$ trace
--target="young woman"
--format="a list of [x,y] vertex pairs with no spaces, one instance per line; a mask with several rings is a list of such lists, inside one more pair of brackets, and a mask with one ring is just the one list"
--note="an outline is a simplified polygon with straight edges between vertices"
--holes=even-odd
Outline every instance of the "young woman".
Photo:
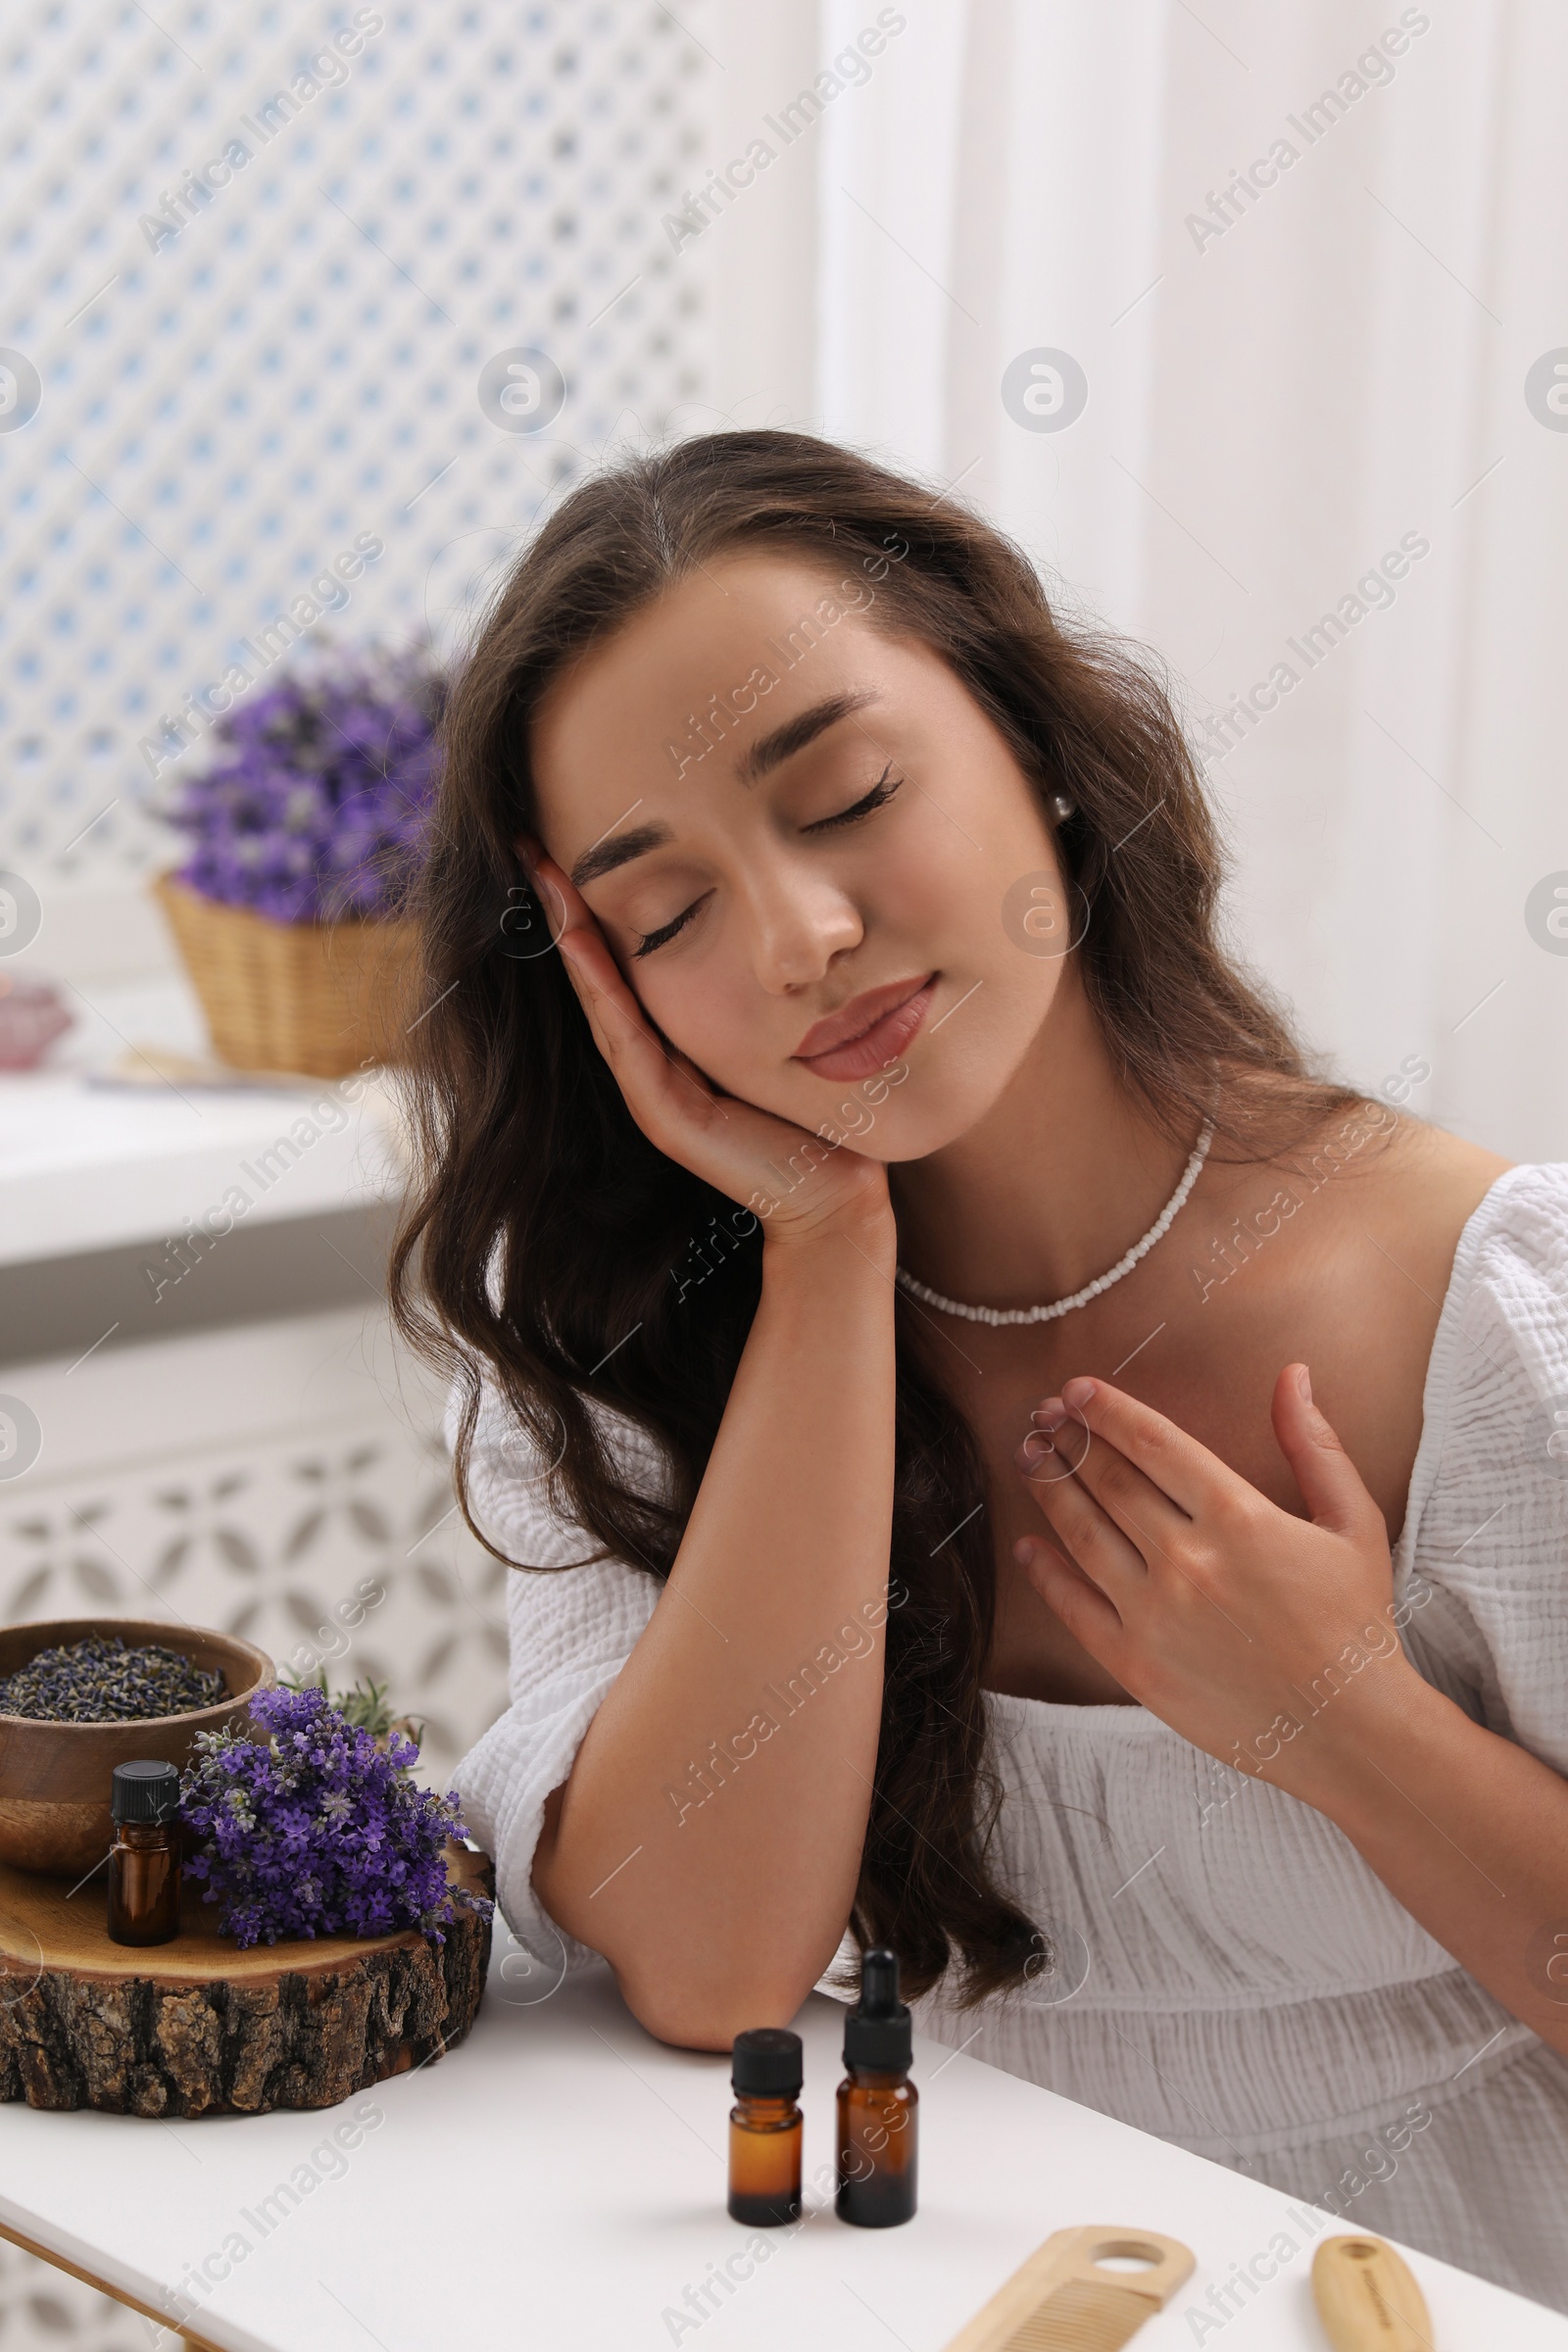
[[401,1326],[454,1375],[448,1429],[468,1523],[511,1563],[512,1704],[460,1772],[468,1818],[496,1860],[502,1909],[550,1985],[598,1952],[654,2034],[706,2050],[791,2016],[851,1935],[897,1947],[925,2032],[1305,2198],[1568,2308],[1568,1167],[1520,1167],[1311,1076],[1281,1016],[1216,940],[1216,835],[1160,687],[1124,651],[1063,628],[1020,553],[954,503],[810,438],[745,431],[689,442],[575,489],[515,567],[456,692],[424,908],[429,997],[413,1082],[425,1172],[393,1259]]

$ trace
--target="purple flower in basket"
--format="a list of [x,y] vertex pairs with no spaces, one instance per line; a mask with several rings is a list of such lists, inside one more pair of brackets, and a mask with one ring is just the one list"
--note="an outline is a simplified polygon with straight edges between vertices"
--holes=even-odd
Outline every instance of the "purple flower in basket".
[[418,867],[438,773],[437,730],[446,699],[446,680],[427,649],[399,656],[328,654],[252,696],[220,720],[202,771],[180,779],[157,804],[157,812],[187,835],[191,849],[176,878],[208,898],[293,923],[396,914]]
[[268,1736],[265,1744],[231,1730],[198,1735],[182,1791],[188,1873],[203,1886],[205,1899],[222,1904],[220,1927],[243,1948],[264,1941],[343,1934],[367,1938],[417,1927],[438,1941],[458,1903],[489,1907],[485,1899],[448,1886],[444,1849],[447,1839],[466,1836],[455,1789],[442,1796],[413,1784],[417,1745],[394,1732],[384,1745],[367,1729],[353,1726],[321,1690],[262,1689],[249,1701],[251,1723]]

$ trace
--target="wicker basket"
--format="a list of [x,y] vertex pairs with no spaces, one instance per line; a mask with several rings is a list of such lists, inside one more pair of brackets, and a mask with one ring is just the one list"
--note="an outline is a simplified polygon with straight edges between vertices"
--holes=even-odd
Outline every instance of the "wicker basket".
[[291,924],[205,898],[168,874],[153,884],[202,1004],[216,1053],[231,1067],[337,1077],[371,1062],[395,1062],[412,1011],[416,925],[408,920]]

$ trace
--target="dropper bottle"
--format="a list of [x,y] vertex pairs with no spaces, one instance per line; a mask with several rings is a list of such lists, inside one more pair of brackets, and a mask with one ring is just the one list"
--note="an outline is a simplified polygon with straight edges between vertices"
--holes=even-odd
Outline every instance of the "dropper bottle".
[[803,2082],[803,2045],[800,2037],[787,2029],[761,2028],[738,2033],[732,2046],[732,2085],[737,2099],[730,2116],[728,2212],[732,2219],[754,2226],[772,2226],[798,2220],[802,2210],[803,2115],[798,2101]]
[[877,1946],[862,1955],[860,2000],[845,2019],[844,2060],[848,2073],[838,2091],[838,2179],[836,2209],[839,2218],[856,2226],[877,2228],[903,2224],[915,2213],[917,2162],[917,2090],[907,2078],[912,2056],[910,2010],[899,1999],[899,1962],[893,1950]]

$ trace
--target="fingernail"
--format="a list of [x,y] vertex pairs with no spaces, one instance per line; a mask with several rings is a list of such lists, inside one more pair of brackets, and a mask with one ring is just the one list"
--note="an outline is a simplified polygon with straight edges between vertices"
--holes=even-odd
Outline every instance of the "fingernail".
[[1018,1539],[1012,1547],[1012,1555],[1017,1565],[1024,1569],[1028,1568],[1034,1556],[1034,1545],[1029,1538]]
[[1038,1428],[1048,1431],[1056,1431],[1068,1420],[1068,1409],[1059,1396],[1046,1400],[1034,1409],[1031,1418]]
[[1307,1367],[1303,1364],[1298,1368],[1298,1384],[1299,1393],[1303,1401],[1310,1405],[1313,1401],[1310,1381]]
[[1016,1466],[1027,1476],[1043,1461],[1054,1453],[1055,1448],[1050,1437],[1035,1431],[1024,1440],[1014,1456]]
[[1065,1383],[1061,1396],[1068,1406],[1081,1408],[1091,1401],[1097,1393],[1098,1385],[1095,1381],[1085,1378],[1077,1378]]

